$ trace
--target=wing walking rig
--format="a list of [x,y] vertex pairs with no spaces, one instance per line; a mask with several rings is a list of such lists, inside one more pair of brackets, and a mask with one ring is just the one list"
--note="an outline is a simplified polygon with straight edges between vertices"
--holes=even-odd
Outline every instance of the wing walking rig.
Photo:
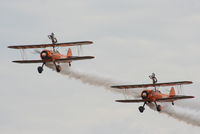
[[[171,82],[161,83],[157,83],[157,78],[156,78],[154,73],[151,73],[153,74],[149,76],[153,83],[151,84],[146,84],[128,85],[115,85],[110,87],[113,88],[122,89],[139,88],[147,88],[151,87],[155,89],[146,89],[141,92],[141,99],[122,100],[116,100],[116,102],[127,103],[136,103],[143,102],[144,104],[138,108],[141,113],[145,110],[145,105],[149,103],[154,103],[156,107],[157,111],[161,111],[162,108],[161,105],[158,105],[157,102],[171,102],[173,106],[174,105],[174,101],[183,99],[187,99],[194,98],[194,96],[178,95],[175,94],[175,90],[173,86],[182,85],[192,84],[192,81],[183,81]],[[160,92],[162,91],[157,90],[156,86],[157,87],[164,87],[166,86],[172,86],[169,94],[164,94]]]
[[57,72],[60,72],[61,70],[61,66],[58,64],[63,63],[68,63],[70,67],[71,66],[71,62],[77,60],[81,60],[92,59],[95,57],[93,56],[74,56],[72,55],[72,51],[69,47],[67,54],[66,55],[64,54],[59,53],[56,49],[55,51],[55,47],[66,47],[77,46],[93,44],[93,42],[91,41],[87,41],[71,42],[61,43],[57,43],[57,39],[55,37],[54,33],[50,34],[52,35],[48,35],[48,37],[52,42],[52,44],[46,44],[28,45],[22,45],[12,46],[8,46],[8,48],[17,49],[26,49],[43,48],[51,47],[54,49],[52,50],[45,49],[40,52],[40,60],[16,60],[12,62],[19,63],[43,63],[41,64],[43,65],[38,67],[38,72],[41,73],[42,73],[44,65],[47,63],[53,63],[55,66]]

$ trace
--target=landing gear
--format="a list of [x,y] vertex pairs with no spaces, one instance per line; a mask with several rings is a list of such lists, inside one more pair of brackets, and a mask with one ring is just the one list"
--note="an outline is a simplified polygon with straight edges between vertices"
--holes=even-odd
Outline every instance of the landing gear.
[[156,107],[158,112],[162,111],[161,110],[161,105],[157,105],[157,107]]
[[137,109],[139,109],[140,113],[144,113],[142,112],[146,109],[142,106],[141,106]]
[[174,102],[172,102],[172,105],[174,105]]
[[38,68],[38,73],[42,73],[43,69],[40,65]]
[[69,62],[69,67],[71,67],[71,62]]
[[56,71],[59,72],[61,71],[61,66],[60,65],[56,65]]
[[56,71],[59,72],[61,71],[61,66],[56,64],[57,63],[53,62],[56,68]]
[[38,73],[42,73],[43,71],[43,67],[45,63],[43,63],[41,67],[40,65],[37,69],[38,69]]
[[156,108],[158,112],[160,112],[162,108],[161,105],[157,105],[157,103],[155,101]]
[[144,109],[145,111],[145,106],[146,102],[144,102],[143,106],[139,106],[139,108],[138,108],[141,114],[142,112],[143,114]]

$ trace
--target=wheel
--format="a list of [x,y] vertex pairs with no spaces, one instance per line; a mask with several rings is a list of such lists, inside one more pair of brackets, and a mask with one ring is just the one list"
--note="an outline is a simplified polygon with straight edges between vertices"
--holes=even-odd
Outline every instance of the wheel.
[[141,113],[144,113],[142,112],[146,109],[142,106],[141,106],[138,108]]
[[161,105],[157,105],[157,111],[160,112],[162,108]]
[[59,65],[56,66],[56,71],[59,72],[61,71],[61,66]]
[[71,67],[71,63],[69,63],[69,67]]
[[43,69],[40,65],[38,68],[38,73],[42,73]]

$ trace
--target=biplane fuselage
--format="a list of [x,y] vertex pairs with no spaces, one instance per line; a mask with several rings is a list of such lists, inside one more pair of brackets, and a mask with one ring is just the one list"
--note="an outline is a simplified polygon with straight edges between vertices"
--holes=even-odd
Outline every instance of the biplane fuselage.
[[[40,56],[41,59],[45,62],[55,61],[61,59],[68,58],[72,56],[72,54],[71,49],[68,50],[68,54],[65,55],[60,53],[61,52],[56,51],[54,52],[55,51],[44,49],[46,50],[41,51]],[[72,61],[69,60],[64,62],[69,63]]]
[[154,102],[159,99],[162,98],[168,97],[171,95],[161,93],[159,90],[153,91],[155,90],[145,89],[147,90],[143,90],[141,94],[141,98],[142,98],[148,102]]

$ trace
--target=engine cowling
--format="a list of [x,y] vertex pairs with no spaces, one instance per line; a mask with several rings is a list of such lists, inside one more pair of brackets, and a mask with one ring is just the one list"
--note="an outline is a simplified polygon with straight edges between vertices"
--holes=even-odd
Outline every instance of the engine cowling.
[[147,99],[149,94],[147,91],[143,91],[141,94],[142,99]]
[[49,59],[49,56],[47,51],[42,51],[40,54],[41,59]]

